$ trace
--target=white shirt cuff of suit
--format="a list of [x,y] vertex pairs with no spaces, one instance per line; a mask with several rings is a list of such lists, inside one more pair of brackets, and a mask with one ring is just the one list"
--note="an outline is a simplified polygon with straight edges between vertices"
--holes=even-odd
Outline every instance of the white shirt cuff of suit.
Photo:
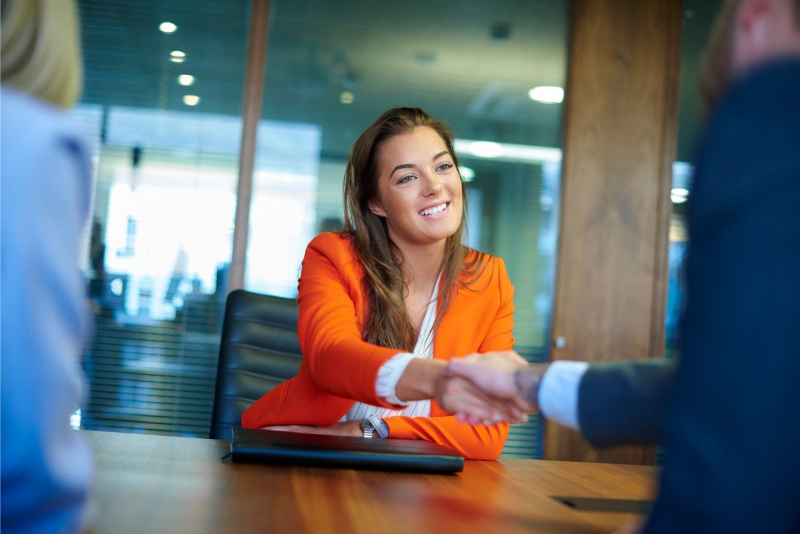
[[407,406],[412,403],[399,400],[396,396],[396,386],[401,376],[405,370],[408,364],[415,356],[410,353],[398,353],[383,364],[378,373],[376,381],[376,390],[377,396],[382,398],[392,405],[399,406]]
[[550,364],[542,379],[539,391],[539,407],[542,414],[549,419],[569,428],[580,431],[578,416],[578,399],[580,382],[589,365],[587,362],[559,360]]

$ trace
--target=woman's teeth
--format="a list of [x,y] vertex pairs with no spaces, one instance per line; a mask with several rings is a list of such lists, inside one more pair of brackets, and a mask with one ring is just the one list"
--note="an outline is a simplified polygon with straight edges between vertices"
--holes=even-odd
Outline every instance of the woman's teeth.
[[425,216],[429,216],[438,214],[444,211],[447,207],[447,203],[443,203],[443,204],[426,209],[419,212],[420,215]]

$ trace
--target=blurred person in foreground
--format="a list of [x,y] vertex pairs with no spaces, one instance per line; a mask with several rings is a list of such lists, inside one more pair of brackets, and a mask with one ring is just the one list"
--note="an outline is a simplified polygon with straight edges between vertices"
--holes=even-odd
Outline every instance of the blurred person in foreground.
[[88,149],[68,123],[64,110],[77,102],[81,87],[81,63],[75,3],[68,0],[3,0],[2,5],[2,86],[0,99],[1,173],[1,217],[2,275],[0,279],[2,443],[1,532],[72,532],[80,529],[94,468],[89,445],[70,426],[70,417],[81,401],[82,376],[79,367],[79,358],[90,327],[83,280],[79,268],[79,241],[88,216],[90,193],[90,158]]
[[[687,302],[682,325],[682,354],[677,366],[664,361],[589,366],[575,362],[556,362],[549,366],[518,366],[506,352],[451,361],[446,371],[453,376],[470,379],[488,393],[535,409],[540,405],[545,416],[564,414],[585,434],[604,435],[605,444],[662,438],[667,450],[659,497],[644,529],[648,532],[800,532],[800,457],[793,451],[800,440],[800,428],[795,423],[800,396],[797,380],[800,375],[800,93],[800,0],[729,0],[724,3],[709,45],[701,85],[711,113],[698,155],[688,220],[691,243],[687,263]],[[464,419],[487,416],[480,410],[465,409],[443,389],[438,402]]]

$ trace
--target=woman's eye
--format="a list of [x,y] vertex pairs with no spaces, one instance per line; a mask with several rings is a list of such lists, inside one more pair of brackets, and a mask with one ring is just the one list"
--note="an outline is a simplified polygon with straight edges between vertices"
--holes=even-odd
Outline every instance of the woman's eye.
[[450,169],[454,167],[455,166],[451,163],[443,163],[437,167],[437,171],[442,171]]
[[409,182],[415,178],[415,176],[413,175],[407,175],[400,179],[397,183],[399,184],[403,184]]

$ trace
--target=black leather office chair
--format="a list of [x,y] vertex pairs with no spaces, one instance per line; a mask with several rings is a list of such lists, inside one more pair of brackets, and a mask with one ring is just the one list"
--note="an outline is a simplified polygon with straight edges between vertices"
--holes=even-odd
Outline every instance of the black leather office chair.
[[248,407],[265,393],[298,372],[302,357],[296,332],[298,317],[298,308],[295,300],[236,290],[229,295],[226,304],[220,349],[217,378],[210,433],[211,439],[231,439],[231,427],[241,427],[241,415]]

